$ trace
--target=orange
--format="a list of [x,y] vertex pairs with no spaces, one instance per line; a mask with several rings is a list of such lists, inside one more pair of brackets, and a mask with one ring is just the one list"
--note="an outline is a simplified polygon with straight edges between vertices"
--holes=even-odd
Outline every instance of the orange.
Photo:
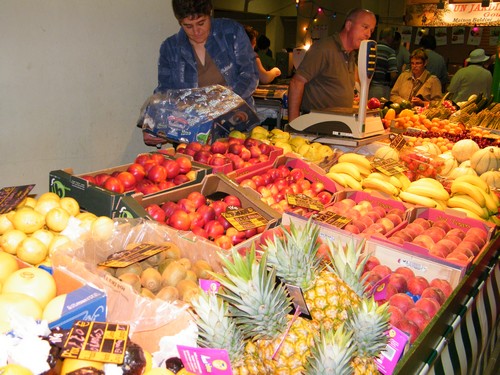
[[40,240],[34,237],[27,237],[18,246],[16,254],[18,258],[27,263],[34,265],[43,262],[49,254],[48,247]]

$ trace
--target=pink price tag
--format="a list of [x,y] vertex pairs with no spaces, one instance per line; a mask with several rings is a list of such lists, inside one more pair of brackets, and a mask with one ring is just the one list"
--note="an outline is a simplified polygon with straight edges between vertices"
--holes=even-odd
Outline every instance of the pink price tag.
[[227,350],[223,349],[197,348],[177,345],[177,350],[186,370],[195,374],[202,375],[232,375],[232,370]]

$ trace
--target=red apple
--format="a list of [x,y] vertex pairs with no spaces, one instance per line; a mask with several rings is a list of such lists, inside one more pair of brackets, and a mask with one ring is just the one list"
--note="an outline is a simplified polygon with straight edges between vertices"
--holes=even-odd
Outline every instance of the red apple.
[[150,154],[139,154],[135,159],[134,163],[136,163],[144,166],[145,162],[148,160],[150,160]]
[[404,318],[404,314],[398,307],[391,305],[387,307],[390,314],[389,324],[393,325],[391,326],[396,326],[399,321]]
[[211,153],[207,151],[199,150],[193,156],[194,161],[204,164],[209,164],[210,158],[211,160],[212,155]]
[[439,311],[441,306],[440,305],[436,300],[431,298],[423,297],[424,298],[420,298],[415,304],[415,307],[423,310],[427,312],[430,318],[431,318]]
[[414,342],[420,334],[421,332],[419,328],[416,323],[413,322],[406,318],[402,318],[396,325],[396,329],[397,328],[404,332],[409,336],[409,340],[410,344],[413,344]]
[[179,174],[173,178],[173,182],[175,186],[181,185],[190,181],[192,180],[187,175],[192,172],[188,172],[188,174],[185,175],[183,174]]
[[146,176],[146,172],[144,168],[141,164],[137,163],[132,163],[127,169],[127,171],[131,173],[135,178],[136,182],[142,181],[145,177]]
[[223,166],[227,164],[231,163],[230,159],[221,154],[213,154],[210,158],[208,162],[209,165],[216,166]]
[[194,227],[203,227],[206,223],[203,217],[199,212],[193,211],[192,212],[188,212],[189,217],[191,222],[190,227],[191,231]]
[[131,173],[127,171],[123,171],[118,174],[117,178],[121,181],[124,186],[125,191],[133,190],[136,184],[136,180],[135,176]]
[[248,187],[253,189],[254,190],[258,189],[257,188],[257,186],[254,180],[250,178],[245,178],[247,179],[243,179],[240,183],[240,186],[244,187]]
[[223,200],[228,206],[231,206],[241,208],[242,205],[240,199],[234,195],[228,195],[224,197]]
[[198,151],[202,149],[202,145],[198,142],[191,142],[186,145],[186,149],[195,150],[193,151]]
[[175,160],[171,159],[164,159],[163,163],[162,164],[165,168],[167,175],[167,179],[172,179],[179,175],[180,171],[180,166]]
[[424,290],[421,295],[421,298],[429,298],[434,299],[441,305],[445,302],[446,298],[445,294],[439,288],[431,286],[430,286],[425,289]]
[[177,203],[177,204],[179,208],[187,213],[194,212],[196,211],[196,207],[194,202],[186,198],[181,198]]
[[201,214],[205,222],[206,223],[212,220],[215,220],[216,214],[216,212],[212,206],[206,205],[201,205],[196,211]]
[[247,238],[244,231],[239,231],[235,228],[233,227],[229,227],[226,231],[226,236],[230,237],[232,244],[232,245],[236,245],[242,242]]
[[412,298],[408,295],[404,293],[400,293],[393,295],[389,300],[389,305],[395,306],[399,308],[403,313],[405,313],[409,310],[414,307],[415,304]]
[[164,166],[160,165],[155,165],[151,167],[147,173],[147,178],[153,182],[158,183],[167,179],[167,172]]
[[250,160],[251,156],[251,152],[248,148],[244,147],[243,146],[239,155],[243,161],[247,161]]
[[405,293],[407,290],[407,280],[405,276],[401,274],[397,273],[392,273],[389,277],[388,284],[389,284],[393,285],[396,289],[398,293]]
[[202,227],[191,227],[191,230],[195,235],[208,239],[208,234],[204,228]]
[[155,204],[151,204],[146,207],[146,211],[150,217],[159,222],[160,222],[164,223],[166,218],[165,212],[162,209],[159,205]]
[[225,229],[221,223],[219,221],[215,220],[211,220],[205,224],[204,229],[206,230],[209,237],[212,240],[223,235],[225,231]]
[[163,203],[161,206],[162,210],[165,212],[166,216],[166,217],[170,217],[175,211],[180,209],[177,203],[172,201],[170,201]]
[[185,174],[191,171],[192,169],[192,163],[190,159],[186,157],[182,156],[175,158],[176,163],[179,165],[179,173],[184,174]]
[[228,151],[229,143],[224,141],[217,140],[211,145],[210,150],[213,154],[224,154]]
[[97,184],[95,177],[91,175],[81,175],[83,176],[79,176],[83,179],[87,181],[92,184]]
[[195,208],[197,209],[204,205],[206,205],[206,197],[201,193],[197,191],[192,191],[194,192],[189,193],[187,197],[186,198],[194,203]]
[[103,187],[106,180],[110,178],[111,177],[110,174],[106,173],[99,173],[94,176],[95,182],[95,184],[101,187]]
[[414,322],[419,328],[420,332],[424,331],[431,319],[428,313],[424,310],[420,308],[416,307],[414,307],[407,311],[405,314],[406,319],[407,319]]
[[172,227],[176,229],[186,231],[190,229],[191,225],[190,218],[188,213],[181,209],[177,209],[167,220],[167,224]]
[[122,193],[124,193],[125,189],[123,183],[116,177],[108,177],[104,183],[103,188],[110,191],[121,194]]

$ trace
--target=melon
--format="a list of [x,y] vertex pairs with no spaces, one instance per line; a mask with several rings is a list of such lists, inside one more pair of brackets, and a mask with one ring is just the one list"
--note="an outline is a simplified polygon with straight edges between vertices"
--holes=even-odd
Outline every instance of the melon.
[[500,148],[493,146],[489,146],[476,152],[470,157],[471,167],[476,171],[479,176],[486,172],[494,170],[498,170],[500,167]]
[[500,171],[496,170],[497,171],[488,171],[480,175],[480,178],[486,182],[490,187],[496,189],[500,189]]
[[415,147],[416,150],[423,151],[429,154],[434,155],[436,156],[441,154],[441,152],[440,148],[436,144],[428,142],[427,142],[423,144]]
[[395,149],[389,146],[382,146],[375,152],[374,157],[377,158],[384,159],[382,160],[393,159],[399,162],[399,152]]
[[468,139],[462,139],[454,144],[452,148],[452,153],[456,160],[460,163],[470,159],[474,153],[480,149],[478,144],[474,140]]
[[438,157],[444,160],[444,164],[442,166],[440,173],[440,175],[444,176],[448,176],[454,169],[458,167],[458,164],[456,160],[453,156],[450,150],[447,152],[443,153]]
[[454,179],[460,176],[465,175],[477,175],[477,174],[473,168],[469,167],[467,167],[459,166],[451,171],[448,175],[447,177],[450,179]]

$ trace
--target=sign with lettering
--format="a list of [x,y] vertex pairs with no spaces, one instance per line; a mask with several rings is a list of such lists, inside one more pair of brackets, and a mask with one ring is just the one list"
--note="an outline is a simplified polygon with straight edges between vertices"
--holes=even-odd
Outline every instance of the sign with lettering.
[[490,2],[488,7],[483,7],[481,2],[461,3],[445,3],[444,9],[438,9],[438,2],[431,4],[418,1],[412,0],[411,4],[407,5],[407,25],[416,26],[468,26],[472,25],[483,26],[500,26],[500,2]]

